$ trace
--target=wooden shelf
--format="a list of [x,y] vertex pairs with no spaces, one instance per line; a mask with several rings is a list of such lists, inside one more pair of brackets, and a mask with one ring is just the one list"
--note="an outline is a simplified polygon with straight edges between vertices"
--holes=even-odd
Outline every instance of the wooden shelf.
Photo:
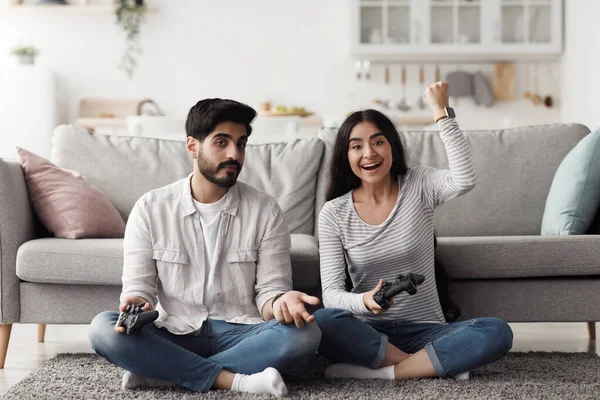
[[457,6],[462,8],[467,7],[481,7],[481,3],[478,1],[461,1],[457,3],[445,2],[441,2],[433,3],[432,2],[431,7],[435,8],[442,7],[448,7],[448,8]]
[[261,116],[268,117],[273,117],[292,116],[306,117],[314,114],[311,112],[286,112],[266,111],[259,111],[259,115]]
[[[402,127],[413,126],[418,128],[421,127],[434,124],[435,122],[433,116],[430,114],[411,114],[393,113],[389,115],[389,116],[395,125]],[[313,115],[306,118],[303,118],[300,123],[301,126],[320,126],[323,124],[323,120],[321,116]]]
[[393,122],[397,125],[404,126],[419,126],[430,125],[435,123],[433,116],[429,114],[425,115],[407,115],[397,114],[392,117]]
[[[10,4],[8,10],[11,15],[40,16],[92,16],[96,15],[101,16],[114,16],[114,10],[115,8],[113,4],[99,5],[87,5],[74,3],[76,4]],[[147,7],[145,12],[151,13],[152,9]]]
[[14,15],[63,15],[67,16],[84,15],[114,15],[114,7],[111,5],[92,5],[84,6],[76,4],[74,5],[69,4],[65,5],[58,4],[56,5],[45,5],[26,4],[22,5],[10,5],[9,12]]
[[76,126],[88,128],[103,127],[127,127],[126,118],[99,118],[83,117],[77,119],[75,123]]

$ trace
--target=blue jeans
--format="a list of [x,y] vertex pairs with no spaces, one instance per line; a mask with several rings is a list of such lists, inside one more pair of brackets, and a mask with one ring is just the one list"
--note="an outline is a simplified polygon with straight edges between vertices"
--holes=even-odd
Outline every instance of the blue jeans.
[[138,335],[129,335],[116,333],[114,328],[119,316],[119,312],[105,311],[95,317],[90,325],[89,339],[93,349],[108,361],[124,369],[145,377],[167,381],[194,391],[206,392],[210,390],[215,380],[222,370],[234,373],[250,374],[259,372],[270,366],[284,372],[292,370],[306,362],[317,350],[321,337],[320,329],[316,323],[307,324],[300,330],[293,324],[280,324],[274,319],[264,323],[247,325],[230,323],[220,320],[206,320],[200,330],[186,335],[175,335],[152,324],[145,325]]
[[438,376],[442,377],[451,376],[485,365],[504,356],[512,348],[513,332],[505,321],[495,318],[479,318],[447,324],[384,321],[373,323],[363,322],[345,310],[328,308],[316,311],[314,315],[322,333],[322,338],[319,352],[332,363],[347,363],[378,368],[385,355],[388,342],[407,353],[415,353],[424,347]]

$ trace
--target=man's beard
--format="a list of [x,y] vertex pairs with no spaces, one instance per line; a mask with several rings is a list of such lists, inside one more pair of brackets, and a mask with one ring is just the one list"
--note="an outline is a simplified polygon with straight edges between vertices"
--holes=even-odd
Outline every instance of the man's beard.
[[[206,160],[201,157],[203,156],[199,153],[196,159],[199,171],[207,180],[220,187],[225,188],[230,188],[236,183],[238,175],[241,171],[242,165],[238,162],[234,160],[228,160],[220,163],[215,167]],[[226,171],[226,177],[221,178],[216,176],[220,170],[230,165],[237,166],[237,171]]]

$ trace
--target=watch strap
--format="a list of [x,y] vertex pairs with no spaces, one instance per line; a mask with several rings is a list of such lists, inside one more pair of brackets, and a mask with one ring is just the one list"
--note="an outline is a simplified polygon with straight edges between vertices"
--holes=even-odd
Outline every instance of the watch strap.
[[441,119],[445,117],[449,117],[446,107],[439,110],[434,113],[434,119],[436,123]]
[[273,297],[273,299],[271,305],[274,306],[275,301],[285,294],[285,291],[284,293],[280,293]]

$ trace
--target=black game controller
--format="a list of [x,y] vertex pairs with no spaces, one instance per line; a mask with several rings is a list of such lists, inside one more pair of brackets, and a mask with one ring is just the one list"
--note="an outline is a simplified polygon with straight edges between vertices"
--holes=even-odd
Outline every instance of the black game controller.
[[140,303],[133,305],[128,305],[125,311],[120,314],[117,324],[118,327],[124,327],[126,330],[126,334],[130,335],[138,333],[144,325],[153,322],[157,319],[159,314],[157,310],[143,311],[142,309],[145,303]]
[[417,285],[422,284],[426,278],[422,275],[410,273],[405,275],[400,274],[396,280],[392,282],[385,281],[380,289],[374,294],[373,298],[378,305],[383,309],[388,309],[390,306],[389,300],[396,295],[404,291],[408,292],[408,294],[413,295],[417,292]]

